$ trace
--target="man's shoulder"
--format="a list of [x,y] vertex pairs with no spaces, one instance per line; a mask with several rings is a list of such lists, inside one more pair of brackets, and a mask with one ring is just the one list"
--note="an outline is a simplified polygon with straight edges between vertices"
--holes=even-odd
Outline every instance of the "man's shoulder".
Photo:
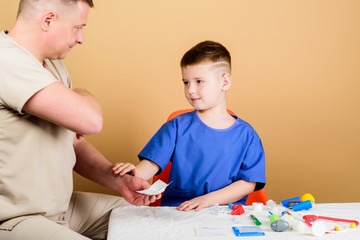
[[3,31],[1,31],[0,34],[0,51],[2,52],[13,51],[17,52],[16,51],[20,50],[20,46],[16,44],[16,42]]
[[28,65],[32,63],[39,65],[35,62],[35,57],[33,56],[23,48],[17,44],[10,38],[10,39],[0,34],[0,61],[2,66],[4,66],[9,65],[7,66],[16,65],[20,65],[24,64]]

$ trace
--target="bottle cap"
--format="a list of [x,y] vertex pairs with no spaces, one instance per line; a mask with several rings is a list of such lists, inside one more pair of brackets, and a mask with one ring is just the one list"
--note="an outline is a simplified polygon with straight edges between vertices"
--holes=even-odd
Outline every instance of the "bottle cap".
[[293,206],[292,207],[293,211],[297,211],[304,210],[312,208],[312,204],[310,200],[307,200],[307,201],[299,203]]

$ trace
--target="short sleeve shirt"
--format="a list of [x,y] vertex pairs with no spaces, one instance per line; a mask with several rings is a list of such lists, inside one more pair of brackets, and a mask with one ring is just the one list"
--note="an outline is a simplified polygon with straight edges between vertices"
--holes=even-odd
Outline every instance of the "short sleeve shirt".
[[[162,171],[171,160],[172,162],[171,170],[168,182],[172,182],[165,191],[162,200],[162,205],[171,206],[176,206],[185,201],[195,197],[203,195],[210,192],[218,190],[236,181],[241,180],[257,183],[256,190],[262,189],[265,184],[265,157],[263,147],[260,138],[252,127],[247,123],[236,116],[236,122],[230,127],[226,129],[215,129],[208,126],[197,116],[196,111],[183,114],[165,123],[152,138],[139,154],[139,160],[148,159],[158,164]],[[245,203],[246,197],[239,202],[240,203]]]
[[65,67],[60,60],[45,60],[45,64],[52,70],[53,74],[46,70],[40,62],[29,52],[19,45],[9,36],[4,32],[0,32],[0,39],[0,207],[0,222],[13,218],[28,215],[38,214],[49,217],[64,213],[67,209],[73,188],[72,169],[75,163],[75,156],[73,146],[74,133],[64,128],[26,113],[23,109],[24,104],[37,92],[55,82],[60,82],[71,89],[71,80]]

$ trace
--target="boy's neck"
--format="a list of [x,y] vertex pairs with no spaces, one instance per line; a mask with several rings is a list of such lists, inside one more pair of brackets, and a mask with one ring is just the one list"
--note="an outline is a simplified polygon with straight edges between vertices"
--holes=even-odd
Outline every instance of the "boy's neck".
[[229,114],[226,109],[218,109],[198,110],[196,111],[199,118],[208,126],[212,128],[219,129],[225,129],[231,127],[236,121],[236,119]]

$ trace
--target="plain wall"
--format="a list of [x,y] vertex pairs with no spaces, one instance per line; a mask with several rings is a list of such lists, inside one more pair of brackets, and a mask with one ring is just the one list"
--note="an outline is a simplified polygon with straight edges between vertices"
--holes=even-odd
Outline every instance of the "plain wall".
[[[308,192],[313,194],[317,202],[359,202],[360,134],[360,0],[262,0],[236,0],[130,1],[108,0],[95,2],[95,9],[91,9],[88,25],[85,29],[85,44],[77,47],[69,54],[65,62],[72,77],[74,87],[86,88],[97,97],[103,109],[104,127],[102,133],[86,138],[94,145],[112,162],[123,161],[138,162],[136,156],[173,110],[191,107],[184,97],[179,62],[183,54],[194,45],[203,40],[219,41],[226,46],[232,55],[233,67],[233,82],[227,96],[228,108],[234,111],[238,116],[251,124],[261,137],[266,153],[267,181],[266,190],[270,198],[278,201],[298,196]],[[18,0],[0,0],[0,29],[10,29],[15,20]],[[94,192],[115,193],[75,174],[75,189]]]

